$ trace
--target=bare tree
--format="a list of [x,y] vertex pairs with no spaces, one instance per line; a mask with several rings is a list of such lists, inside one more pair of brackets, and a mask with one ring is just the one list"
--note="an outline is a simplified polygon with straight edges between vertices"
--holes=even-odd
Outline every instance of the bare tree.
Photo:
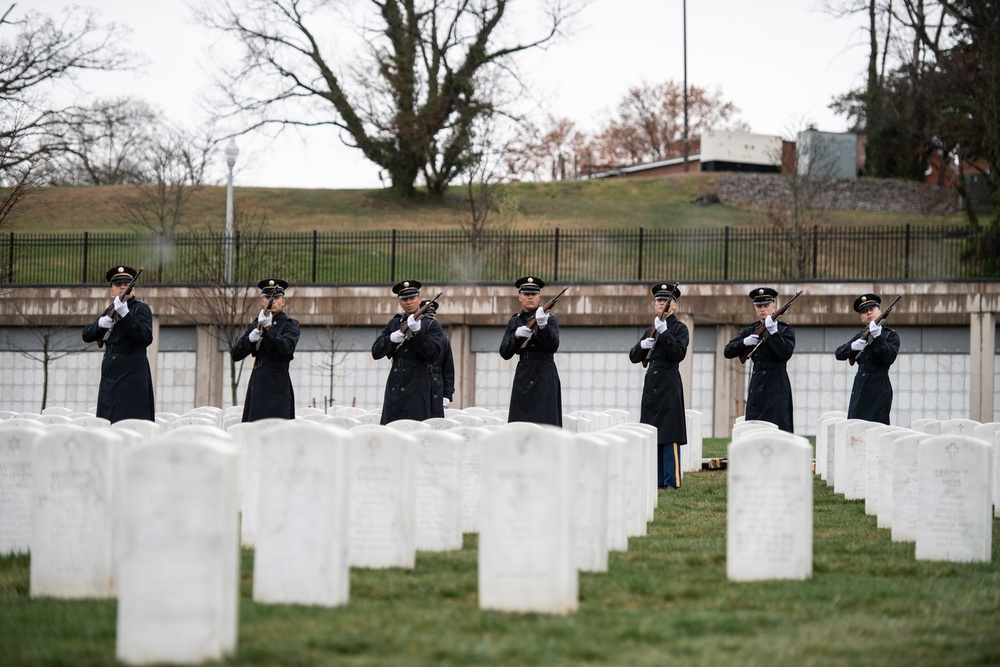
[[153,135],[162,122],[159,114],[144,101],[126,97],[96,101],[90,107],[76,107],[65,110],[57,127],[57,138],[53,143],[54,156],[47,181],[55,185],[97,185],[142,184],[148,177],[148,166],[142,163],[143,158],[157,154]]
[[[600,165],[628,165],[680,157],[684,154],[684,86],[673,80],[657,85],[645,84],[631,88],[617,106],[615,114],[593,140],[593,160]],[[707,130],[749,131],[749,126],[736,118],[740,110],[732,103],[724,100],[720,91],[713,92],[696,86],[689,86],[688,94],[689,120],[689,150],[696,152],[700,149],[700,137]]]
[[342,328],[334,325],[327,324],[323,327],[327,342],[327,350],[326,357],[321,361],[313,365],[313,372],[328,381],[328,393],[324,398],[324,413],[333,406],[336,374],[336,368],[344,363],[347,352],[340,349],[340,339]]
[[350,19],[335,16],[332,4],[318,0],[227,0],[222,9],[206,8],[201,15],[208,24],[235,37],[244,49],[242,68],[225,80],[225,90],[234,110],[251,116],[250,128],[272,125],[334,126],[344,131],[345,141],[388,172],[393,192],[413,199],[418,177],[422,177],[431,195],[440,196],[448,185],[468,168],[476,120],[497,110],[492,84],[503,77],[515,85],[514,56],[552,42],[571,13],[569,5],[577,0],[545,0],[545,25],[536,35],[511,40],[511,0],[370,0],[350,6],[368,8],[357,34],[363,41],[358,49],[344,48],[341,38],[325,34],[332,26],[349,24]]
[[204,187],[206,172],[218,141],[210,132],[199,136],[178,129],[164,126],[147,144],[145,153],[140,157],[141,181],[130,188],[118,201],[125,218],[137,229],[150,231],[171,238],[184,221],[190,199]]
[[822,134],[809,132],[798,132],[793,141],[787,140],[785,145],[794,143],[796,149],[791,152],[781,150],[781,154],[772,157],[782,165],[782,176],[777,178],[780,186],[772,191],[770,201],[764,204],[759,213],[763,226],[775,233],[780,247],[771,255],[779,265],[781,278],[795,280],[807,278],[812,259],[811,244],[813,229],[824,221],[825,213],[821,205],[821,196],[829,186],[835,172],[835,154],[829,142],[823,140]]
[[[233,348],[256,310],[259,296],[256,284],[265,273],[272,275],[282,273],[283,269],[280,258],[273,255],[273,247],[267,229],[267,218],[236,207],[233,220],[236,259],[233,263],[233,283],[226,282],[224,272],[226,249],[225,223],[212,225],[207,232],[193,233],[192,259],[197,283],[203,287],[199,297],[185,301],[182,306],[197,313],[203,321],[209,322],[209,334],[228,350]],[[242,372],[242,361],[238,364],[227,354],[229,362],[229,388],[233,406],[239,403],[238,390]]]
[[47,406],[50,375],[54,362],[69,355],[85,351],[86,347],[80,336],[79,327],[69,327],[65,325],[40,325],[27,310],[24,304],[18,297],[19,290],[8,290],[1,297],[7,299],[20,320],[17,332],[26,334],[26,336],[15,335],[9,330],[5,332],[5,348],[13,351],[28,359],[40,364],[42,368],[42,394],[39,411],[44,410]]
[[549,116],[542,127],[529,123],[523,124],[516,140],[508,147],[505,157],[506,166],[513,178],[532,180],[549,180],[556,181],[577,178],[580,174],[582,165],[589,163],[588,156],[590,152],[590,138],[576,127],[572,120],[565,118],[557,118]]
[[468,205],[468,214],[460,220],[460,227],[467,241],[467,252],[453,264],[457,280],[480,280],[484,278],[484,259],[488,252],[492,261],[502,266],[509,260],[510,244],[505,242],[504,233],[513,231],[520,216],[518,199],[504,192],[503,184],[511,178],[509,158],[512,132],[502,118],[487,117],[480,119],[476,149],[469,167],[463,178],[464,198]]
[[59,21],[35,12],[18,15],[15,4],[11,4],[0,15],[0,228],[9,224],[11,211],[37,184],[44,165],[52,152],[52,133],[61,111],[46,100],[46,94],[52,86],[66,84],[82,71],[124,69],[129,55],[118,47],[118,41],[123,34],[115,24],[99,25],[94,10],[69,9]]

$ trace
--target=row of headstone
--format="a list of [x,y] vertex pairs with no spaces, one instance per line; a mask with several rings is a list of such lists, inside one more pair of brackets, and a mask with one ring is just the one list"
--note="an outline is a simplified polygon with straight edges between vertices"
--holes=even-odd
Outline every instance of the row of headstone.
[[917,420],[908,428],[849,419],[840,413],[821,415],[817,430],[817,474],[848,500],[864,500],[865,512],[876,517],[877,526],[891,531],[892,541],[915,541],[917,559],[968,562],[990,561],[991,557],[992,517],[1000,515],[1000,491],[997,449],[1000,445],[1000,423],[980,424],[970,420]]

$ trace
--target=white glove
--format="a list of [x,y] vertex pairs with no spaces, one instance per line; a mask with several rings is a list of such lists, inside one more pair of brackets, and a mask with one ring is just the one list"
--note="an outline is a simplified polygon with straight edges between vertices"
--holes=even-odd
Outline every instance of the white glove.
[[656,330],[659,334],[664,334],[667,330],[667,326],[666,322],[658,318],[654,319],[654,326]]
[[653,348],[655,344],[655,339],[651,337],[647,337],[640,341],[640,348],[648,350]]
[[760,339],[757,334],[751,334],[743,339],[743,345],[747,347],[754,347],[758,344]]
[[250,343],[256,343],[261,337],[261,330],[257,328],[253,328],[250,332],[248,336]]
[[446,398],[448,397],[443,397],[443,406],[446,408],[450,403],[450,399]]
[[777,322],[772,319],[769,314],[765,319],[765,326],[770,335],[776,334],[778,329]]
[[539,328],[544,329],[547,325],[549,315],[542,307],[538,307],[535,314],[535,319],[537,324]]
[[519,338],[530,338],[533,334],[532,329],[523,325],[518,327],[514,335]]
[[119,297],[116,296],[114,302],[114,309],[121,319],[128,315],[129,312],[127,302],[121,301]]
[[389,337],[391,342],[395,344],[399,344],[403,342],[406,338],[405,333],[398,330],[391,332]]
[[98,321],[98,327],[105,329],[110,329],[114,326],[114,321],[112,317],[108,316],[101,316]]
[[882,326],[878,324],[874,320],[869,323],[869,330],[872,338],[876,338],[881,335],[882,331]]
[[268,328],[271,326],[273,319],[272,315],[267,313],[263,310],[261,310],[258,316],[258,322],[261,328]]
[[863,350],[869,342],[863,339],[859,338],[851,342],[851,349],[854,351],[859,352]]
[[420,330],[422,325],[422,321],[417,319],[411,314],[407,319],[407,325],[410,331],[414,334],[418,333]]

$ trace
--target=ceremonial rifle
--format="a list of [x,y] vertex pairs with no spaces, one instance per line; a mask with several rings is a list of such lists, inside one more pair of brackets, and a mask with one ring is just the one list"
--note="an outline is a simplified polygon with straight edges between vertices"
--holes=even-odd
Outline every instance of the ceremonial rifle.
[[[443,291],[441,291],[432,299],[428,301],[413,314],[414,320],[420,320],[443,293]],[[413,335],[409,330],[407,318],[404,318],[399,330],[406,335],[404,341],[397,344],[395,349],[397,349]]]
[[[568,286],[563,288],[560,292],[551,299],[542,307],[544,312],[548,312],[553,307],[554,307],[562,295],[568,290]],[[536,317],[534,315],[524,324],[533,331],[537,331],[537,326]],[[520,339],[515,351],[516,354],[530,339],[530,337]]]
[[[739,356],[740,362],[745,363],[748,358],[752,355],[769,336],[765,325],[762,321],[752,334],[760,337],[759,342],[752,348],[746,348]],[[791,299],[775,312],[771,319],[776,322],[787,310],[793,301],[803,293],[800,289]]]
[[[114,311],[112,327],[102,330],[99,326],[100,335],[96,342],[99,348],[104,346],[106,337],[121,318],[115,310],[113,304],[105,311],[104,315],[107,315]],[[128,284],[119,299],[124,302],[129,298],[133,290],[135,282],[143,271],[141,267],[136,274]]]
[[[270,316],[274,301],[276,288],[272,292],[269,298],[265,311],[266,315]],[[260,330],[262,329],[260,321],[258,319],[257,329],[261,336],[257,340],[254,349],[259,351],[263,339],[264,331]]]
[[[886,310],[882,312],[881,316],[875,321],[876,325],[881,325],[883,321],[890,313],[897,302],[902,298],[899,294]],[[852,350],[849,359],[850,365],[854,365],[860,352]],[[870,337],[870,330],[867,326],[862,333],[859,339],[867,341]]]

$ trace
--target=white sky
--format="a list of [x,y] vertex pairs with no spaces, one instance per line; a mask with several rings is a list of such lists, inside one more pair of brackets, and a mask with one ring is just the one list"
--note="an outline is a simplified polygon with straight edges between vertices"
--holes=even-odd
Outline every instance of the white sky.
[[[862,84],[866,55],[862,16],[840,21],[823,12],[823,0],[687,0],[688,84],[720,90],[724,99],[734,102],[754,133],[788,135],[811,123],[825,131],[845,131],[847,122],[827,109],[832,98]],[[521,64],[538,95],[535,102],[554,116],[572,118],[582,130],[594,130],[632,85],[683,79],[682,0],[593,0],[574,20],[571,33],[545,52],[536,52]],[[74,0],[77,4],[98,8],[104,21],[112,21],[131,28],[128,48],[147,57],[149,65],[139,72],[94,74],[80,80],[82,89],[95,97],[130,96],[142,98],[163,111],[167,117],[187,127],[204,117],[198,102],[210,88],[208,45],[214,37],[193,23],[186,0]],[[378,188],[377,167],[364,159],[360,152],[344,147],[332,130],[311,129],[286,133],[277,141],[247,136],[236,140],[241,150],[235,177],[236,186],[331,188]],[[18,7],[55,15],[69,4],[68,0],[20,0]],[[540,0],[516,0],[514,9],[529,7]]]

